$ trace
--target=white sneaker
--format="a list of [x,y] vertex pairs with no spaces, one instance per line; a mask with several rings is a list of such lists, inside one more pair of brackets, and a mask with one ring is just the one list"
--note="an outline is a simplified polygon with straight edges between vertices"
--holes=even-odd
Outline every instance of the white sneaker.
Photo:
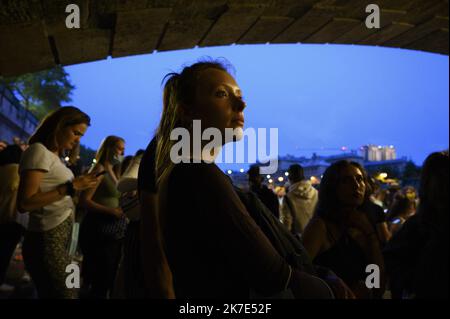
[[27,283],[31,282],[31,278],[29,274],[25,272],[24,275],[23,275],[21,280],[23,281],[21,282]]
[[3,293],[7,292],[5,293],[13,292],[15,289],[15,287],[7,284],[2,284],[0,287],[0,292],[5,292]]

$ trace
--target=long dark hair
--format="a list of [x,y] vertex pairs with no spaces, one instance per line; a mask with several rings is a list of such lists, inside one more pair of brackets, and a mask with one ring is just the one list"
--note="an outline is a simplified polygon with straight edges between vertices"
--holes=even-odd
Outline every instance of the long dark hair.
[[337,196],[337,189],[339,185],[341,177],[341,172],[345,167],[352,166],[358,168],[362,173],[366,189],[364,197],[364,201],[360,208],[365,209],[369,203],[370,189],[368,185],[368,179],[366,171],[359,163],[345,160],[341,160],[334,163],[327,168],[323,175],[320,185],[318,202],[315,213],[315,217],[320,217],[324,219],[337,224],[342,222],[342,216],[338,215],[336,210],[341,206]]
[[[29,139],[29,144],[37,143],[41,143],[49,150],[53,151],[59,148],[57,141],[58,134],[66,127],[74,125],[83,124],[90,126],[90,117],[86,114],[77,108],[72,106],[65,106],[58,109],[47,115],[42,121],[33,134]],[[75,163],[79,152],[79,144],[66,155],[69,155],[69,163]]]
[[422,169],[419,190],[419,197],[420,201],[417,213],[424,222],[440,233],[448,234],[449,229],[449,155],[448,150],[444,152],[436,152],[429,155],[425,161]]

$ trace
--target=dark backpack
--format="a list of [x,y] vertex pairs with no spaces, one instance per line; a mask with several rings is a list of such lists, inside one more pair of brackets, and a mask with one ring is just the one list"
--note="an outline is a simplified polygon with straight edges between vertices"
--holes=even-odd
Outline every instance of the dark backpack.
[[250,191],[245,191],[239,188],[235,187],[236,192],[246,208],[248,212],[270,241],[279,254],[293,267],[312,275],[317,275],[317,274],[309,256],[299,239],[289,232],[287,228],[279,221],[261,201],[256,194]]

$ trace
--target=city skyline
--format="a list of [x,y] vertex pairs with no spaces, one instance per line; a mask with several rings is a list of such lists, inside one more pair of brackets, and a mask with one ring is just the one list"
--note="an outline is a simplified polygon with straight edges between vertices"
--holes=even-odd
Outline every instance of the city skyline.
[[114,134],[124,137],[127,142],[126,154],[132,154],[139,149],[147,146],[158,124],[162,107],[162,79],[168,72],[180,70],[180,66],[193,63],[206,56],[215,58],[224,57],[236,68],[235,76],[247,103],[245,128],[279,128],[279,154],[307,155],[312,153],[311,148],[317,153],[329,152],[321,149],[347,147],[354,150],[364,144],[395,145],[398,156],[408,156],[419,166],[430,152],[448,149],[448,81],[448,56],[409,50],[353,45],[306,45],[302,44],[272,45],[240,45],[191,49],[112,59],[65,67],[76,87],[72,104],[87,112],[92,117],[92,125],[81,142],[95,150],[106,135]]

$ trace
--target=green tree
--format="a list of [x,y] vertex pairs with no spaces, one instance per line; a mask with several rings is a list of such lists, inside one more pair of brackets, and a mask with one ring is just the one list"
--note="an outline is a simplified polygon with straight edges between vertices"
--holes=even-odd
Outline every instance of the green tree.
[[62,103],[72,102],[71,96],[72,92],[75,87],[70,81],[68,73],[60,65],[52,69],[5,79],[6,78],[0,78],[12,91],[26,109],[30,111],[40,120],[51,111],[60,107]]
[[79,152],[80,160],[81,162],[83,167],[90,167],[93,163],[93,159],[95,158],[96,152],[96,151],[88,147],[81,144],[80,147],[80,154]]

